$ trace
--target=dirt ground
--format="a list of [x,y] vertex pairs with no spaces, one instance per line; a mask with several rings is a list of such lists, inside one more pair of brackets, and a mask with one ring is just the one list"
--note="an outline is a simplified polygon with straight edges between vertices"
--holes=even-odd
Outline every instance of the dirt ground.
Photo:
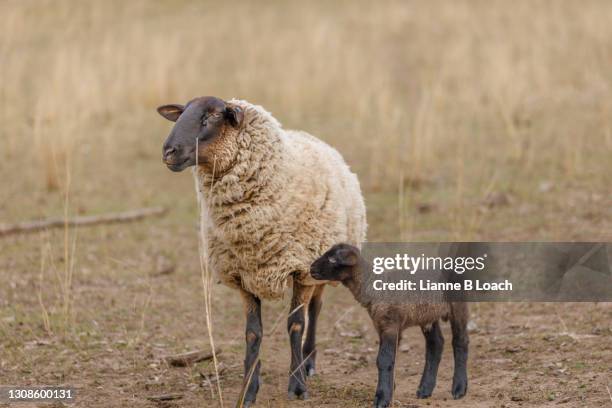
[[[0,375],[5,385],[66,384],[77,388],[77,407],[190,407],[217,406],[218,397],[212,394],[210,385],[202,376],[213,372],[208,361],[186,368],[169,367],[162,357],[185,351],[209,348],[204,316],[202,283],[197,258],[196,232],[193,223],[171,217],[128,226],[102,226],[78,231],[79,272],[74,275],[71,318],[63,322],[61,292],[57,287],[59,277],[41,274],[39,246],[62,240],[62,232],[3,239],[0,268],[4,271],[0,323]],[[396,407],[500,407],[547,406],[588,407],[611,406],[609,392],[612,363],[612,304],[523,303],[507,304],[471,304],[471,341],[468,396],[457,402],[450,397],[452,362],[449,328],[444,324],[446,347],[439,373],[437,388],[430,400],[418,400],[414,397],[424,360],[424,344],[419,330],[411,329],[405,334],[396,370]],[[264,304],[264,338],[261,355],[263,385],[259,393],[258,406],[335,407],[369,406],[375,389],[377,340],[367,315],[342,287],[327,288],[319,331],[318,375],[309,380],[310,400],[287,402],[286,395],[289,354],[285,323],[288,301]],[[223,352],[218,357],[226,368],[221,380],[225,406],[233,406],[241,388],[244,322],[240,297],[230,289],[215,284],[213,305],[214,339]],[[181,394],[181,400],[157,403],[146,398],[162,394]],[[45,312],[50,317],[50,329],[45,329]],[[55,254],[55,262],[62,263],[62,254]]]

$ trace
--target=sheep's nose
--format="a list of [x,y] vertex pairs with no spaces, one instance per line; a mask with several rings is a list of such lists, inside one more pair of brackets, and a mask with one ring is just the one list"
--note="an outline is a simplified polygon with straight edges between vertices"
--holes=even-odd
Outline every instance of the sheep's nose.
[[164,158],[168,158],[169,157],[175,153],[176,153],[177,149],[176,147],[172,146],[170,146],[165,149],[163,153]]

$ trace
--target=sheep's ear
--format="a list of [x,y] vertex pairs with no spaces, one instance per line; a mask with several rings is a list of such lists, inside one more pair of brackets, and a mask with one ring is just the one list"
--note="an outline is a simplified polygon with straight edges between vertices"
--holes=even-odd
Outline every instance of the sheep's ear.
[[225,116],[231,125],[236,128],[240,127],[242,123],[244,118],[244,114],[243,110],[239,106],[231,105],[226,105]]
[[170,104],[168,105],[164,105],[157,108],[157,112],[162,116],[168,120],[175,122],[180,116],[183,112],[185,108],[183,105],[177,104]]
[[355,266],[357,263],[357,255],[352,251],[348,249],[344,249],[337,250],[339,251],[335,254],[339,264],[345,266]]

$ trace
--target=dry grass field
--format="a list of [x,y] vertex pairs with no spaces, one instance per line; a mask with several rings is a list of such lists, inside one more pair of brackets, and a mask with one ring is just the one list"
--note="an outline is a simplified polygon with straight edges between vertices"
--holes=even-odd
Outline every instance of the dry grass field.
[[[154,111],[159,104],[185,102],[195,96],[239,97],[265,106],[288,128],[306,129],[337,148],[360,177],[368,208],[369,240],[612,241],[612,3],[608,1],[413,1],[261,2],[4,0],[0,6],[0,224],[56,216],[68,217],[154,206],[169,207],[168,216],[129,224],[64,229],[0,238],[0,384],[68,384],[78,388],[77,407],[205,407],[221,405],[216,390],[200,376],[211,369],[205,362],[189,368],[171,368],[159,360],[166,355],[208,346],[196,227],[197,207],[191,172],[171,173],[161,162],[161,146],[171,126]],[[450,399],[451,355],[449,328],[437,389],[429,401],[414,399],[425,352],[418,329],[407,332],[398,365],[396,407],[503,407],[536,406],[587,407],[612,406],[612,304],[473,304],[469,393],[463,401]],[[319,373],[310,383],[311,400],[288,403],[285,399],[289,352],[284,323],[288,300],[264,305],[263,380],[258,407],[368,407],[374,392],[376,338],[366,314],[343,288],[331,288],[325,297],[319,339]],[[244,331],[240,299],[234,291],[214,285],[212,307],[213,333],[226,369],[221,381],[224,406],[232,406],[240,390]],[[182,399],[161,404],[146,397],[166,393],[181,393]]]

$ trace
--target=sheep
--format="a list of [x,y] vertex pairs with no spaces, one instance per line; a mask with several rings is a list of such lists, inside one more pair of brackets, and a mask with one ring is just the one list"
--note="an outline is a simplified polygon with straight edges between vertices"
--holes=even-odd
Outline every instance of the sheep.
[[420,398],[428,398],[432,393],[436,383],[437,372],[442,353],[444,340],[440,329],[439,320],[450,320],[452,331],[452,341],[454,356],[454,370],[452,393],[455,400],[461,398],[467,393],[467,364],[469,339],[467,330],[468,310],[466,303],[448,302],[399,304],[388,303],[374,299],[366,299],[362,284],[362,273],[368,270],[368,265],[361,255],[359,248],[344,243],[335,245],[311,265],[311,274],[313,278],[328,281],[338,281],[348,288],[359,303],[366,308],[379,335],[379,349],[377,358],[378,382],[374,400],[374,407],[388,407],[392,401],[394,382],[394,371],[396,352],[403,330],[410,326],[420,325],[426,341],[426,361],[416,396]]
[[[204,249],[210,266],[221,282],[240,291],[245,306],[246,322],[246,355],[244,365],[244,405],[248,406],[255,402],[259,384],[260,363],[258,357],[262,337],[261,300],[281,299],[291,281],[292,285],[291,307],[287,325],[291,348],[291,359],[288,392],[289,399],[308,398],[305,376],[314,375],[316,354],[315,340],[317,319],[321,308],[325,282],[315,280],[309,275],[310,264],[338,239],[358,246],[365,240],[366,226],[365,207],[358,180],[335,149],[306,132],[285,130],[273,116],[261,107],[242,100],[225,101],[216,97],[198,97],[183,106],[175,104],[160,106],[157,111],[166,119],[177,122],[163,145],[163,160],[169,169],[177,172],[193,165],[197,190],[201,203],[201,224],[205,241]],[[302,347],[306,312],[309,320],[305,340]]]

